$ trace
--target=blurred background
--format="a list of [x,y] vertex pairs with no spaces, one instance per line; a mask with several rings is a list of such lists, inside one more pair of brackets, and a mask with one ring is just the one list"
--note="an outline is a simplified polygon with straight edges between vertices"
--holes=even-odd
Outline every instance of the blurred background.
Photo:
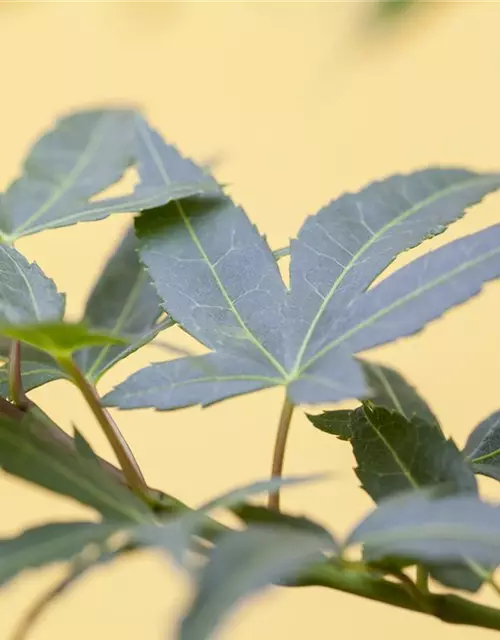
[[[215,173],[277,249],[295,235],[304,217],[346,190],[356,190],[372,180],[434,164],[500,170],[500,54],[500,3],[494,2],[141,2],[0,2],[1,101],[0,106],[0,189],[16,176],[27,148],[60,113],[90,105],[131,103],[139,106],[169,140],[200,162],[212,162]],[[115,413],[150,482],[194,505],[231,486],[267,476],[282,392],[274,390],[230,401],[206,410],[193,409],[165,414],[143,411]],[[417,336],[371,353],[368,357],[398,367],[427,398],[448,432],[462,445],[472,426],[500,405],[500,284],[492,283],[477,299],[451,312]],[[186,582],[152,552],[94,571],[48,612],[32,634],[33,640],[116,638],[123,640],[174,638],[176,617],[189,596]],[[422,637],[459,640],[489,638],[493,632],[447,627],[434,620],[323,589],[270,590],[234,615],[217,637],[228,640],[360,637],[368,633],[373,640]],[[348,446],[315,430],[296,412],[286,463],[287,473],[335,470],[334,480],[283,493],[284,508],[312,516],[341,534],[371,506],[352,473],[353,460]],[[117,216],[108,220],[50,232],[20,241],[17,247],[40,265],[68,295],[70,316],[77,317],[91,284],[132,216]],[[84,508],[23,483],[0,477],[1,535],[50,520],[89,517]],[[64,428],[75,422],[102,455],[111,456],[108,447],[75,390],[65,383],[55,383],[35,392],[35,397]],[[31,600],[60,575],[59,567],[39,573],[26,573],[0,595],[0,638],[6,638]],[[399,259],[394,268],[441,243],[500,221],[500,195],[490,197],[449,231]],[[137,368],[169,356],[157,347],[149,347],[124,362],[102,381],[102,393]],[[174,328],[167,339],[189,344]],[[500,492],[484,481],[486,494],[498,497]],[[480,593],[483,602],[494,598]]]

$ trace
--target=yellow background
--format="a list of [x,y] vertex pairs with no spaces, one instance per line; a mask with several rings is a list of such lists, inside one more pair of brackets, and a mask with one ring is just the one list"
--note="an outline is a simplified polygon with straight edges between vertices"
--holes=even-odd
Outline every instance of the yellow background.
[[[373,179],[431,164],[457,164],[479,169],[500,169],[500,4],[492,2],[435,3],[385,31],[367,25],[368,3],[153,3],[149,2],[5,2],[0,4],[0,186],[14,178],[27,147],[63,111],[97,103],[133,102],[143,107],[154,125],[186,152],[202,162],[216,159],[216,174],[277,248],[297,232],[303,218],[343,191],[357,189]],[[272,391],[237,399],[203,411],[195,409],[163,414],[144,411],[116,414],[151,483],[195,504],[235,484],[267,476],[282,391]],[[462,444],[471,427],[500,404],[499,285],[491,284],[472,303],[453,311],[420,335],[369,355],[400,367],[430,402],[448,431]],[[32,635],[33,640],[107,638],[131,640],[173,637],[176,617],[187,596],[186,584],[153,552],[94,572],[48,612]],[[275,589],[256,599],[233,617],[217,637],[226,640],[370,637],[374,640],[404,638],[486,639],[491,632],[447,627],[436,621],[320,588],[289,592]],[[285,493],[284,507],[309,514],[342,533],[371,505],[351,473],[352,459],[348,446],[313,430],[299,413],[294,421],[286,465],[287,473],[336,470],[335,480]],[[81,311],[85,295],[130,215],[47,233],[20,241],[18,248],[37,261],[69,296],[69,315],[74,318]],[[51,519],[87,517],[86,509],[20,482],[0,478],[1,530],[6,534]],[[33,394],[65,428],[75,421],[104,456],[109,450],[76,392],[66,384],[55,383]],[[4,640],[32,598],[61,574],[58,568],[24,575],[5,590],[0,599],[0,638]],[[492,196],[443,236],[402,258],[397,264],[454,237],[500,221],[500,196]],[[123,363],[103,381],[103,391],[142,365],[169,355],[151,346]],[[483,483],[490,496],[499,492]]]

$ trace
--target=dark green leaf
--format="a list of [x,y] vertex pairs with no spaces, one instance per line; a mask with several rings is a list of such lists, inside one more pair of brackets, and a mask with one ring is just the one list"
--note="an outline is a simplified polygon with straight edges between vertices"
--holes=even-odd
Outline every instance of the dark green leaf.
[[[338,348],[337,362],[347,352],[356,353],[418,332],[430,321],[440,316],[449,308],[464,302],[479,293],[484,283],[500,276],[500,224],[453,242],[418,259],[394,273],[379,284],[354,300],[352,304],[324,329],[323,340],[315,342],[316,352],[301,367],[297,374],[297,380],[289,386],[290,398],[296,403],[316,403],[330,401],[327,385],[322,386],[321,381],[335,363],[335,352]],[[315,388],[309,382],[314,379],[318,382]],[[307,385],[302,381],[307,377]]]
[[464,451],[466,453],[469,460],[475,473],[492,477],[493,479],[500,480],[500,412],[496,411],[485,420],[479,424],[471,435]]
[[[98,330],[103,330],[115,335],[126,335],[130,343],[136,343],[147,335],[154,337],[153,330],[162,312],[159,299],[146,271],[140,262],[137,253],[137,242],[132,228],[125,236],[103,270],[88,300],[83,319],[88,325]],[[95,382],[110,365],[115,363],[128,353],[129,346],[107,344],[79,352],[76,359],[87,378]]]
[[406,491],[441,485],[450,493],[461,492],[476,492],[476,484],[472,472],[453,442],[445,438],[437,423],[430,424],[416,417],[406,420],[403,416],[380,407],[364,406],[354,411],[351,423],[351,436],[350,440],[358,465],[356,472],[364,488],[375,501]]
[[[476,493],[477,488],[473,473],[453,442],[446,439],[436,419],[424,402],[399,374],[389,369],[363,363],[372,392],[372,401],[383,406],[366,405],[350,413],[350,422],[338,428],[337,412],[327,412],[320,416],[309,417],[314,425],[318,421],[330,428],[330,432],[343,438],[348,434],[358,466],[356,472],[365,490],[376,502],[407,490],[436,487],[447,493]],[[430,568],[432,576],[447,586],[476,592],[481,585],[481,580],[466,566],[458,567],[441,566]],[[390,411],[395,406],[400,412]]]
[[204,640],[212,635],[224,617],[244,598],[274,583],[286,581],[295,577],[309,565],[322,558],[322,551],[335,551],[336,545],[329,534],[291,525],[292,518],[289,518],[287,524],[268,526],[253,526],[243,532],[232,532],[221,536],[198,580],[195,597],[189,612],[182,622],[179,637],[183,640]]
[[74,499],[95,509],[108,519],[118,521],[149,522],[152,517],[147,506],[129,490],[118,482],[94,463],[58,445],[46,437],[43,426],[30,420],[28,415],[23,423],[11,422],[4,418],[0,418],[0,466],[5,472],[41,486],[54,492]]
[[29,263],[24,256],[14,248],[0,245],[0,324],[27,324],[60,320],[64,313],[65,297],[58,292],[53,281],[44,275],[36,263]]
[[308,418],[315,427],[324,432],[336,436],[341,440],[349,440],[351,436],[351,428],[352,410],[337,410],[333,411],[327,411],[319,415],[314,415],[306,414]]
[[56,358],[65,357],[78,350],[88,346],[114,344],[124,344],[125,340],[121,337],[89,329],[84,323],[77,323],[73,324],[60,322],[26,325],[6,325],[0,326],[0,334],[26,343],[31,346],[44,351]]
[[483,502],[476,496],[455,496],[437,500],[429,500],[422,494],[398,497],[381,504],[356,527],[347,540],[347,545],[363,544],[367,560],[376,561],[389,557],[411,557],[418,561],[436,563],[462,562],[468,559],[485,566],[495,566],[500,563],[500,508]]
[[70,560],[80,553],[89,545],[95,545],[104,546],[111,536],[121,530],[125,529],[125,523],[66,522],[45,525],[28,530],[18,536],[7,539],[0,539],[0,586],[4,585],[24,570],[43,567],[57,562]]

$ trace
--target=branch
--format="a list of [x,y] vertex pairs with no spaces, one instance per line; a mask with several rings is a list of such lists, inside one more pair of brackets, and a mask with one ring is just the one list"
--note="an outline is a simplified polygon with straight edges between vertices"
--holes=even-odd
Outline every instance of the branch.
[[321,586],[356,595],[376,601],[413,611],[430,614],[446,623],[481,627],[500,631],[500,610],[473,602],[453,594],[428,594],[425,601],[429,606],[429,611],[425,611],[406,589],[403,585],[390,582],[371,573],[348,569],[325,563],[313,567],[304,573],[292,586]]

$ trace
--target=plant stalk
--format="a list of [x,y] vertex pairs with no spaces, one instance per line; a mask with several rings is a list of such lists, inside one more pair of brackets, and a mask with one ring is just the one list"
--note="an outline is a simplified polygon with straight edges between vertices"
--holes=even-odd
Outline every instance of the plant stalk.
[[21,343],[17,340],[12,340],[10,350],[8,368],[8,376],[9,394],[13,404],[23,410],[26,410],[29,404],[29,401],[26,395],[23,387],[21,371]]
[[337,590],[409,610],[431,615],[446,623],[479,627],[500,631],[500,610],[474,602],[453,594],[436,594],[428,593],[425,597],[425,601],[428,606],[425,610],[403,585],[390,582],[378,576],[365,572],[340,568],[334,565],[325,563],[309,569],[296,581],[291,586],[321,586]]
[[[294,405],[285,397],[280,417],[276,439],[272,463],[272,469],[271,476],[280,478],[282,475],[285,451],[292,417],[294,408]],[[269,508],[278,511],[280,510],[280,493],[279,489],[275,492],[269,494],[268,504]]]
[[60,360],[60,364],[69,375],[74,383],[79,389],[102,429],[114,452],[130,488],[138,492],[142,495],[147,493],[148,488],[141,470],[130,448],[110,414],[101,404],[100,399],[95,388],[85,377],[73,360],[68,358]]

